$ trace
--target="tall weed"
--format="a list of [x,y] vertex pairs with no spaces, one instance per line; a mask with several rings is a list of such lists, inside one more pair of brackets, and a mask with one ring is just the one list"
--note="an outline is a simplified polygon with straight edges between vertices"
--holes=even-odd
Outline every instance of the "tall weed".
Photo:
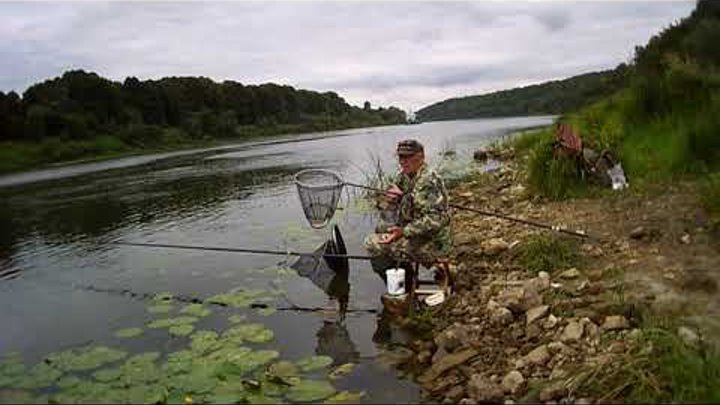
[[585,187],[583,183],[580,171],[576,160],[572,158],[559,156],[554,156],[552,148],[552,138],[537,143],[534,147],[528,164],[527,181],[530,191],[536,194],[544,196],[554,200],[560,200],[580,194]]

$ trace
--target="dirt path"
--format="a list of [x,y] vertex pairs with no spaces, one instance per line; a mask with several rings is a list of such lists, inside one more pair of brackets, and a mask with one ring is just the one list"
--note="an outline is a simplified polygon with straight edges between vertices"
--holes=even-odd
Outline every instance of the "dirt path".
[[415,369],[426,400],[454,403],[475,403],[479,401],[525,401],[590,403],[615,397],[590,397],[583,389],[577,369],[601,368],[629,351],[638,335],[637,327],[644,313],[672,315],[687,327],[678,333],[685,339],[719,340],[720,332],[720,297],[717,292],[720,281],[720,252],[717,235],[711,235],[694,187],[689,184],[673,184],[642,191],[608,192],[599,197],[560,202],[545,202],[529,198],[523,187],[517,162],[509,161],[501,170],[471,178],[451,190],[452,203],[585,231],[593,237],[584,240],[565,236],[561,242],[576,248],[580,258],[572,269],[560,268],[534,274],[522,265],[523,250],[540,236],[551,232],[497,219],[459,211],[454,214],[455,261],[458,265],[457,292],[433,314],[435,325],[432,340],[413,342],[414,357],[408,366]]

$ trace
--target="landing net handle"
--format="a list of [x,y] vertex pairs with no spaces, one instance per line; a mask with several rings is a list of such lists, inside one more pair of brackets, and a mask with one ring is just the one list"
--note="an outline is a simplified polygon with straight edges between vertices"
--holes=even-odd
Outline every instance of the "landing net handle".
[[317,229],[326,227],[334,215],[345,183],[340,175],[336,172],[324,169],[306,169],[295,174],[294,179],[304,213],[309,222],[311,227]]

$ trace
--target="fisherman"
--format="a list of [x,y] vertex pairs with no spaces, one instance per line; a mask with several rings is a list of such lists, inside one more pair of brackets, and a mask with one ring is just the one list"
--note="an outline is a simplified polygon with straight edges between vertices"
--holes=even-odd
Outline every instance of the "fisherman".
[[410,263],[418,262],[429,269],[439,257],[446,256],[450,247],[449,212],[447,191],[441,177],[425,163],[424,146],[415,139],[400,141],[397,146],[397,155],[400,166],[400,171],[393,180],[392,184],[387,190],[381,203],[396,209],[398,214],[396,223],[376,229],[376,233],[369,235],[364,241],[367,250],[373,258],[371,262],[374,271],[387,282],[385,273],[387,269],[400,266],[406,269],[406,285],[408,285],[411,270]]

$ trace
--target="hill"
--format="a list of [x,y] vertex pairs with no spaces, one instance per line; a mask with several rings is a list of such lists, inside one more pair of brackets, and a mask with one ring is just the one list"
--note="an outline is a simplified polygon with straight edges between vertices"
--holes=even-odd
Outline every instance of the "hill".
[[246,85],[233,81],[216,82],[206,77],[174,77],[142,81],[130,76],[121,83],[109,80],[91,72],[73,70],[55,78],[30,86],[21,97],[16,92],[0,93],[0,172],[17,170],[53,162],[100,157],[200,144],[222,139],[237,140],[270,135],[406,123],[405,113],[396,107],[372,108],[368,102],[361,108],[349,104],[335,92],[318,92],[269,83],[258,85]]
[[578,75],[565,79],[485,94],[450,99],[430,105],[417,111],[416,116],[419,121],[427,121],[507,116],[550,114],[560,114],[576,110],[609,95],[623,87],[627,74],[627,67],[624,63],[614,69]]

